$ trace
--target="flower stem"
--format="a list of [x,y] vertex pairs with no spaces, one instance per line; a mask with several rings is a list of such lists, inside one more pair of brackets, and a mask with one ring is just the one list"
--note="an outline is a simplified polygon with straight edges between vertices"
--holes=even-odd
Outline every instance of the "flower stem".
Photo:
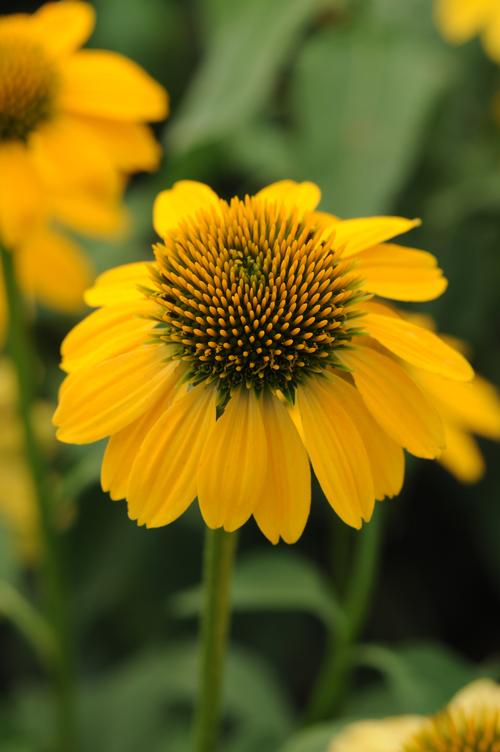
[[36,357],[25,320],[23,301],[17,282],[13,255],[0,245],[9,322],[8,344],[16,375],[18,391],[18,408],[23,431],[26,456],[37,502],[41,543],[41,563],[42,585],[48,622],[54,635],[54,643],[57,647],[53,667],[58,724],[58,751],[63,752],[74,752],[76,745],[74,734],[74,686],[68,624],[62,577],[62,570],[57,538],[53,523],[53,509],[44,457],[37,440],[32,421],[32,409],[35,395],[34,378]]
[[214,752],[218,746],[225,655],[230,618],[230,595],[232,568],[235,553],[237,537],[236,533],[228,533],[221,529],[213,530],[207,528],[206,532],[203,571],[204,593],[203,611],[201,618],[201,665],[199,694],[194,727],[194,752]]
[[357,536],[351,567],[351,576],[348,583],[344,603],[345,621],[332,627],[328,635],[326,655],[311,696],[311,700],[305,716],[306,724],[315,723],[330,717],[334,714],[342,700],[348,687],[353,657],[353,649],[363,627],[370,604],[370,600],[377,574],[382,537],[381,532],[381,510],[377,509],[371,521]]

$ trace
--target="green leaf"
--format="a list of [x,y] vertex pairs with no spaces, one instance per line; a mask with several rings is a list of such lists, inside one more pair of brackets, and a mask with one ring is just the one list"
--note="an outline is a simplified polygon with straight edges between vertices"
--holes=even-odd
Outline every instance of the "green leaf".
[[414,166],[426,132],[430,114],[451,73],[448,58],[439,44],[423,38],[417,38],[401,29],[393,30],[374,25],[361,25],[328,29],[312,38],[299,57],[291,88],[292,106],[298,133],[293,149],[296,177],[316,181],[322,188],[325,208],[344,216],[384,212],[390,209]]
[[[274,550],[249,554],[239,562],[236,568],[233,585],[232,608],[237,611],[302,611],[312,614],[328,625],[344,617],[337,603],[328,582],[314,564],[304,557],[295,552]],[[184,616],[191,616],[199,612],[201,601],[201,588],[197,586],[175,596],[171,602],[177,614]]]
[[237,2],[216,0],[214,9],[205,8],[210,24],[210,34],[205,57],[177,114],[169,134],[170,149],[176,152],[184,152],[209,141],[221,138],[249,120],[268,99],[289,52],[295,45],[303,28],[314,13],[325,4],[325,0],[243,0]]
[[5,580],[0,580],[0,616],[8,619],[23,636],[33,649],[42,663],[49,666],[53,664],[56,653],[56,645],[54,641],[54,634],[45,619],[20,591]]
[[336,721],[318,725],[302,731],[292,737],[284,746],[280,748],[279,752],[326,752],[334,736],[341,731],[346,724],[346,721]]

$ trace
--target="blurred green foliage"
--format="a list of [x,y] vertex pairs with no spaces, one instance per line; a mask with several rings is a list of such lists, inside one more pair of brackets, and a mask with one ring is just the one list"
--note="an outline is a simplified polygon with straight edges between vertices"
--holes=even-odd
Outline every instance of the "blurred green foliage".
[[[99,23],[92,44],[122,51],[147,67],[171,91],[172,115],[158,133],[166,149],[160,173],[136,178],[127,196],[135,227],[131,238],[112,245],[94,241],[85,243],[98,270],[147,256],[152,242],[151,207],[155,192],[180,178],[204,180],[225,196],[257,189],[267,182],[285,177],[317,181],[323,192],[322,208],[346,216],[387,213],[423,216],[424,224],[408,242],[436,253],[451,283],[445,297],[430,306],[442,330],[470,340],[476,366],[495,382],[500,374],[497,345],[500,271],[500,127],[493,117],[492,100],[500,88],[500,74],[475,42],[457,50],[447,47],[433,27],[430,0],[101,0],[95,0]],[[299,731],[299,719],[323,656],[325,626],[338,617],[332,582],[342,580],[356,533],[342,528],[316,488],[312,517],[304,537],[293,549],[272,549],[250,524],[243,530],[235,590],[235,617],[226,688],[226,752],[319,752],[347,718],[436,710],[461,686],[481,673],[498,674],[500,586],[499,463],[494,461],[496,448],[488,445],[489,474],[476,488],[464,488],[431,463],[415,465],[400,499],[386,503],[387,532],[373,610],[357,658],[356,690],[346,697],[341,716],[317,728]],[[97,486],[102,446],[90,448],[60,447],[57,463],[62,497],[76,502],[75,520],[66,534],[70,590],[82,681],[80,720],[83,752],[187,751],[186,731],[195,690],[195,646],[202,526],[195,507],[172,527],[149,532],[128,522],[124,505],[108,502]],[[5,752],[37,752],[49,748],[51,709],[44,679],[15,629],[3,622],[1,656],[0,748]],[[45,391],[53,400],[60,380],[57,368],[59,342],[72,323],[41,310],[37,326],[39,349],[45,365]],[[32,579],[10,553],[2,531],[0,562],[1,577],[31,595]],[[6,2],[4,10],[19,10],[19,2]]]

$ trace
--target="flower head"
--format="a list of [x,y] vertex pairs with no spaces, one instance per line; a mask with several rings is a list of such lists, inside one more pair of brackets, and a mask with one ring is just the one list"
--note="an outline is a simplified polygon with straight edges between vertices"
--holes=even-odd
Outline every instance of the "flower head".
[[[153,169],[159,160],[159,148],[145,122],[163,119],[167,113],[167,93],[137,65],[119,54],[105,51],[79,49],[91,34],[94,24],[94,11],[90,4],[76,0],[47,3],[32,15],[17,14],[0,17],[0,168],[2,175],[0,190],[0,241],[10,248],[18,246],[47,217],[93,229],[99,218],[99,205],[108,204],[113,208],[121,194],[126,174],[140,169]],[[83,211],[79,209],[79,201],[87,201]]]
[[234,531],[252,515],[270,541],[296,541],[305,526],[310,506],[310,462],[328,500],[345,523],[358,527],[372,515],[375,500],[399,493],[404,475],[403,447],[419,457],[437,458],[444,445],[443,425],[429,393],[417,383],[410,369],[438,374],[451,381],[466,381],[474,375],[466,359],[432,333],[405,320],[392,307],[373,300],[374,294],[405,300],[424,300],[438,296],[447,285],[431,254],[384,242],[414,227],[418,221],[392,217],[346,220],[315,211],[321,194],[314,184],[281,181],[252,196],[225,202],[205,185],[184,181],[159,195],[155,205],[155,227],[161,239],[152,262],[131,264],[104,273],[87,295],[87,303],[100,307],[69,334],[63,345],[63,367],[69,374],[62,386],[55,420],[60,440],[82,444],[110,436],[103,463],[102,484],[114,499],[127,498],[129,515],[143,525],[161,526],[177,518],[197,496],[207,525]]
[[497,0],[435,0],[435,15],[437,24],[444,37],[452,43],[459,44],[464,43],[476,35],[480,35],[486,52],[495,62],[500,62],[500,5]]
[[362,721],[351,724],[336,736],[329,747],[327,752],[497,752],[500,748],[500,686],[491,680],[481,679],[472,683],[460,691],[446,708],[434,716],[428,718],[419,716],[404,716],[375,721]]

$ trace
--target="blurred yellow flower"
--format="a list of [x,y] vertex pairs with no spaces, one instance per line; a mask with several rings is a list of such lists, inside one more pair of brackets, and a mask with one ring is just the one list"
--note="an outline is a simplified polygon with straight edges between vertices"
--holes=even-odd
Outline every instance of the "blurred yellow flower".
[[479,34],[486,52],[493,60],[500,63],[500,2],[496,0],[435,0],[435,16],[438,27],[445,38],[452,43],[460,44]]
[[[0,366],[0,468],[0,526],[4,528],[12,535],[17,552],[22,559],[30,561],[36,557],[38,550],[38,520],[37,507],[30,474],[23,451],[23,436],[17,412],[15,375],[7,359],[0,359]],[[50,406],[40,401],[35,405],[33,417],[35,429],[42,443],[48,447],[53,440],[50,429]]]
[[447,286],[432,254],[385,242],[417,225],[419,221],[390,217],[344,220],[315,211],[321,195],[315,184],[281,181],[248,198],[223,201],[206,185],[184,180],[158,196],[154,211],[155,229],[164,241],[155,247],[155,262],[129,264],[104,273],[86,296],[88,304],[101,307],[73,329],[62,345],[63,367],[69,374],[61,388],[59,406],[54,418],[61,441],[84,444],[110,436],[102,467],[102,487],[115,499],[127,498],[130,517],[150,527],[165,525],[181,515],[197,495],[206,525],[233,531],[253,516],[271,542],[297,540],[305,526],[310,506],[310,462],[330,504],[346,523],[358,528],[372,516],[375,500],[399,493],[404,475],[404,448],[419,457],[437,458],[445,445],[444,428],[430,392],[417,384],[412,371],[436,374],[453,381],[469,381],[474,373],[465,358],[432,333],[403,319],[390,306],[371,300],[373,294],[403,300],[426,300],[438,296]]
[[89,3],[66,0],[44,4],[35,14],[6,15],[0,18],[0,201],[0,241],[10,248],[17,247],[45,224],[47,217],[75,226],[84,231],[100,229],[109,211],[116,211],[126,175],[132,171],[153,169],[158,164],[160,149],[145,122],[160,120],[166,116],[168,105],[166,91],[137,65],[118,53],[91,49],[79,49],[91,34],[94,24],[94,10]]
[[500,686],[491,680],[481,679],[470,684],[459,692],[445,709],[436,715],[427,718],[420,716],[403,716],[371,721],[360,721],[349,725],[332,740],[327,752],[498,752],[500,748]]

